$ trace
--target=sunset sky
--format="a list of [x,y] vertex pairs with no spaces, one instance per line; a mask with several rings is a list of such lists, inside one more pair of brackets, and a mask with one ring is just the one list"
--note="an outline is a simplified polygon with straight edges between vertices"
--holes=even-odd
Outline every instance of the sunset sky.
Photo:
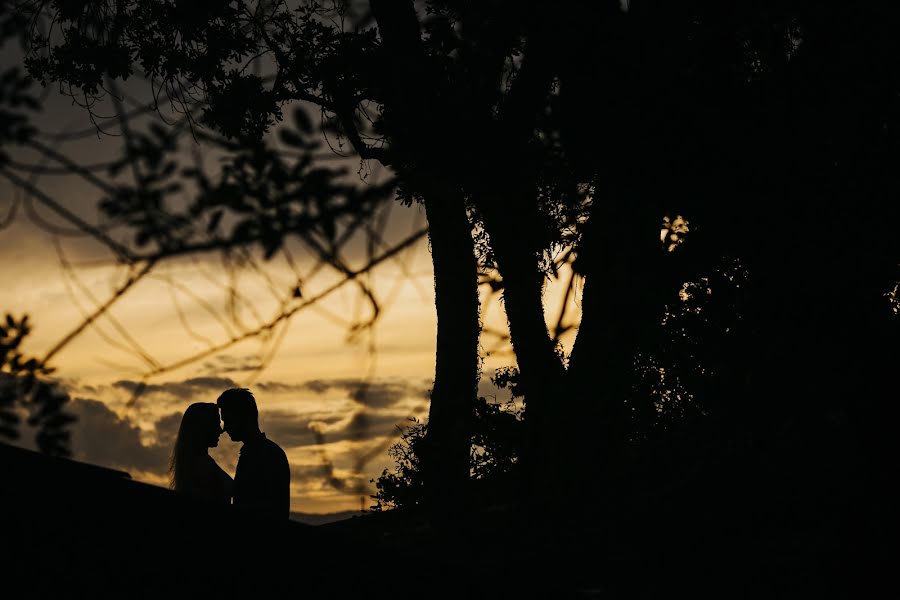
[[[257,395],[262,429],[286,450],[292,469],[292,509],[312,514],[370,507],[374,486],[368,482],[393,464],[386,450],[398,438],[397,425],[426,416],[435,360],[435,322],[432,268],[425,237],[394,260],[382,264],[368,279],[384,310],[373,329],[348,340],[351,323],[367,318],[367,309],[353,285],[345,286],[313,306],[303,309],[266,339],[253,338],[175,369],[164,368],[181,360],[269,320],[280,311],[279,302],[312,267],[312,259],[295,240],[288,245],[295,262],[292,267],[281,254],[266,263],[258,255],[260,270],[226,267],[217,253],[163,262],[121,298],[106,315],[52,358],[51,365],[72,398],[69,410],[79,418],[73,429],[74,458],[128,471],[137,479],[165,486],[168,456],[184,409],[195,401],[212,402],[227,387],[247,386]],[[26,354],[41,357],[101,303],[106,301],[127,275],[127,268],[114,262],[112,254],[95,241],[52,232],[37,223],[43,219],[58,226],[64,223],[38,202],[27,203],[20,194],[15,220],[0,232],[0,313],[29,314],[34,330],[25,347]],[[121,138],[91,134],[87,112],[48,89],[44,112],[33,120],[44,134],[88,130],[86,135],[64,143],[43,140],[82,165],[103,162],[121,150]],[[34,180],[38,188],[89,222],[97,224],[99,192],[78,176],[44,175]],[[392,203],[386,218],[385,241],[398,242],[425,225],[423,208]],[[507,346],[496,347],[496,337],[482,338],[483,376],[480,391],[486,395],[498,394],[488,379],[497,367],[515,364]],[[341,278],[334,270],[325,269],[302,282],[303,298],[310,298]],[[224,434],[212,456],[233,475],[239,447]],[[501,303],[494,297],[484,308],[482,319],[493,330],[506,328]],[[549,285],[545,296],[548,318],[556,320],[565,273]],[[0,179],[0,222],[15,203],[18,193],[8,181]],[[227,289],[233,273],[235,286],[247,300],[229,314]],[[355,244],[345,258],[352,267],[363,266],[361,244]],[[132,403],[134,389],[156,365],[164,371],[147,379],[145,391]],[[570,301],[570,321],[578,321],[578,293]],[[371,182],[385,176],[376,165],[367,165]],[[22,150],[15,160],[35,164],[36,155]],[[354,178],[360,163],[351,159],[349,172]],[[127,241],[127,231],[113,232],[113,236]],[[27,432],[18,443],[33,444]],[[135,344],[148,358],[136,357]],[[572,331],[562,341],[570,348]],[[100,114],[111,114],[107,105]]]

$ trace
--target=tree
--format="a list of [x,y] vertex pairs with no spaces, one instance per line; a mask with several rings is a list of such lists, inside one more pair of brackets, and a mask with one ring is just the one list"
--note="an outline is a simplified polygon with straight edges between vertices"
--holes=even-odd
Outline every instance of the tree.
[[[435,265],[439,347],[429,430],[436,490],[448,495],[468,475],[466,422],[477,376],[477,282],[472,230],[484,233],[482,264],[497,268],[526,402],[527,463],[535,474],[542,464],[569,464],[559,481],[564,497],[581,487],[611,489],[634,433],[630,406],[653,399],[634,397],[635,359],[669,335],[658,327],[686,284],[721,278],[732,258],[748,271],[749,290],[739,327],[725,337],[736,353],[696,386],[726,405],[719,413],[737,421],[742,408],[754,407],[740,426],[761,439],[786,421],[812,428],[796,443],[813,440],[833,411],[857,416],[841,424],[842,436],[878,429],[898,327],[883,296],[894,285],[899,249],[891,229],[898,218],[892,169],[896,147],[897,48],[891,29],[900,17],[888,2],[869,3],[849,16],[842,2],[603,2],[559,8],[540,3],[440,1],[375,2],[194,4],[174,7],[162,2],[47,5],[59,35],[36,38],[30,68],[37,78],[62,81],[87,97],[101,94],[103,79],[129,76],[137,64],[187,110],[199,95],[205,124],[249,147],[282,116],[282,105],[299,100],[320,109],[324,128],[366,160],[377,160],[395,171],[402,200],[425,204]],[[583,317],[571,356],[561,361],[547,327],[540,294],[555,251],[573,245],[577,271],[584,277]],[[843,296],[822,292],[822,281],[840,280]],[[561,425],[572,411],[583,415],[574,433]],[[265,65],[270,77],[246,73],[254,60]],[[696,357],[681,356],[679,362],[701,371]],[[576,477],[590,466],[598,477]],[[867,408],[848,402],[861,395]]]

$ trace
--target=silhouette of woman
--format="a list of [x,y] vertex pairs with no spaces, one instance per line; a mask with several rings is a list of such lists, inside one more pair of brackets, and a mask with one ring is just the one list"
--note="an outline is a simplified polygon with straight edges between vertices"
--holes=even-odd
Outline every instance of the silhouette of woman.
[[218,408],[215,403],[192,403],[184,413],[170,461],[170,485],[173,490],[227,504],[231,502],[234,480],[208,455],[208,448],[217,446],[222,430],[220,423]]

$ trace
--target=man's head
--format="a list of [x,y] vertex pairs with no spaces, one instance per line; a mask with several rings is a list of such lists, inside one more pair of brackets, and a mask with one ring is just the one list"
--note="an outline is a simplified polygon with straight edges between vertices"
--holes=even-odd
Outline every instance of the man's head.
[[253,394],[246,388],[233,388],[227,390],[220,395],[217,401],[223,423],[223,427],[233,441],[244,441],[259,433],[258,418],[258,410]]

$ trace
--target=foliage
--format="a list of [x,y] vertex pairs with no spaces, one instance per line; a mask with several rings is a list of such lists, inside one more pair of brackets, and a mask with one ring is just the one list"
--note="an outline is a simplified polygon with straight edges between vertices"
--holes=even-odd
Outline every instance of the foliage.
[[[40,106],[38,100],[31,92],[32,80],[14,66],[0,71],[0,169],[7,165],[10,157],[6,146],[10,144],[17,145],[24,143],[33,136],[35,129],[30,122],[28,111],[38,110]],[[0,46],[5,45],[9,39],[19,34],[23,25],[23,16],[12,12],[0,17]],[[0,221],[0,229],[5,225],[5,221]]]
[[[473,404],[469,460],[471,480],[491,482],[516,471],[524,442],[522,412],[511,402],[497,403],[480,396]],[[378,511],[394,508],[412,508],[421,506],[425,499],[425,491],[423,483],[423,459],[428,450],[427,424],[412,418],[412,424],[401,430],[401,439],[389,449],[389,454],[396,464],[393,471],[384,470],[374,481],[377,491],[372,497],[376,502],[371,510]]]
[[635,358],[635,380],[628,400],[634,436],[639,439],[655,431],[670,428],[683,420],[718,412],[724,404],[734,399],[722,398],[722,391],[734,386],[734,361],[741,336],[746,334],[742,314],[746,309],[749,273],[738,260],[726,261],[708,276],[684,283],[676,299],[668,305],[653,337],[641,347]]
[[[216,176],[210,176],[200,165],[180,166],[182,148],[178,146],[176,132],[153,123],[147,133],[133,133],[124,155],[109,167],[110,174],[116,176],[124,167],[136,167],[140,175],[133,184],[120,184],[98,204],[101,210],[114,221],[128,226],[134,233],[134,246],[168,254],[258,244],[266,259],[271,258],[292,234],[309,240],[316,235],[327,250],[332,252],[340,225],[350,221],[365,221],[390,196],[394,182],[365,186],[352,183],[346,168],[326,166],[313,160],[313,153],[320,149],[321,142],[314,138],[308,118],[302,108],[294,112],[293,127],[284,126],[279,131],[282,143],[290,149],[289,153],[280,150],[275,140],[247,140],[236,142],[203,133],[198,134],[209,146],[219,151],[221,168]],[[188,202],[172,202],[173,196],[183,190],[193,191]]]
[[27,357],[21,352],[21,345],[31,330],[26,316],[17,321],[7,313],[5,323],[0,326],[0,436],[10,440],[19,439],[22,413],[27,414],[27,424],[36,429],[36,444],[43,453],[68,457],[69,453],[70,432],[66,428],[74,421],[74,417],[63,410],[70,397],[56,383],[47,379],[53,370],[36,359]]
[[[162,200],[173,169],[155,158],[146,165],[152,177],[141,190],[122,189],[105,205],[109,214],[135,228],[138,246],[153,240],[164,251],[255,243],[272,253],[287,233],[308,229],[330,241],[337,218],[367,217],[368,202],[349,193],[336,207],[329,204],[340,176],[304,168],[309,126],[298,125],[301,159],[285,164],[259,140],[282,116],[283,105],[299,100],[320,110],[322,130],[342,153],[347,143],[361,160],[376,159],[396,171],[401,200],[446,203],[458,200],[474,223],[476,252],[484,266],[501,272],[487,283],[503,295],[519,369],[497,375],[544,417],[542,437],[555,449],[552,432],[587,439],[600,426],[606,438],[665,430],[683,418],[713,413],[731,402],[775,422],[791,412],[811,421],[853,410],[862,429],[886,424],[879,389],[896,357],[896,326],[883,323],[884,290],[896,281],[898,202],[898,37],[899,10],[890,2],[869,2],[848,12],[841,2],[592,2],[567,10],[541,3],[441,1],[413,2],[183,3],[176,9],[163,0],[127,0],[115,3],[42,3],[39,8],[54,33],[35,37],[29,69],[41,81],[59,81],[89,98],[102,95],[102,79],[129,76],[136,65],[187,113],[197,106],[235,158],[216,184],[181,172],[203,191],[189,211],[173,215]],[[543,278],[555,264],[546,259],[563,245],[575,245],[577,271],[586,281],[578,339],[568,365],[547,336],[540,302]],[[426,425],[416,423],[394,451],[399,471],[382,476],[384,501],[421,492],[420,465]],[[307,211],[294,185],[313,198],[326,197],[324,212]],[[574,434],[564,425],[573,412],[582,416]],[[308,191],[295,180],[302,176],[323,184]],[[270,75],[249,74],[263,56]],[[574,452],[586,464],[601,464],[584,452]],[[570,392],[566,405],[556,400],[561,389]],[[446,221],[430,221],[433,235]],[[468,371],[450,378],[470,382]],[[616,443],[597,444],[606,453]]]
[[377,503],[371,507],[374,512],[392,508],[412,508],[421,505],[425,497],[423,484],[422,463],[423,450],[427,444],[427,424],[411,418],[412,424],[401,430],[401,439],[389,449],[389,454],[396,463],[394,471],[390,473],[386,468],[374,482],[377,490],[376,494],[372,496]]
[[476,480],[484,480],[512,473],[516,470],[522,451],[524,442],[523,431],[523,410],[516,407],[513,400],[503,403],[492,402],[480,396],[475,403],[470,460],[472,478]]

